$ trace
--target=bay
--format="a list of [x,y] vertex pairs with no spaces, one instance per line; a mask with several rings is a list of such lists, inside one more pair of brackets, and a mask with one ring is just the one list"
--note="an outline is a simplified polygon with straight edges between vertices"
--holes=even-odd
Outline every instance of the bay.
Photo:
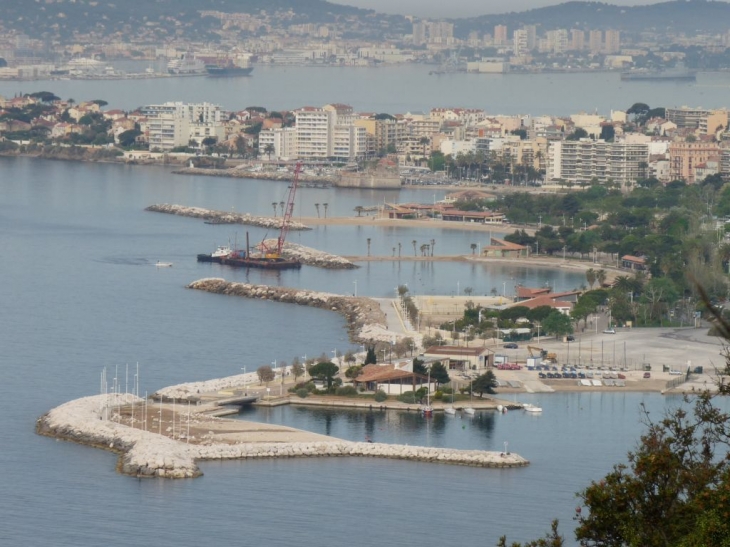
[[568,115],[572,113],[597,111],[606,116],[613,110],[625,110],[638,101],[654,107],[690,106],[712,108],[728,107],[729,72],[700,73],[696,82],[621,81],[619,72],[512,74],[473,74],[463,73],[432,75],[433,65],[411,65],[370,68],[336,67],[256,66],[252,76],[244,78],[215,78],[199,77],[110,80],[0,81],[0,94],[6,97],[43,90],[50,91],[65,99],[86,100],[103,99],[109,102],[109,107],[130,110],[140,106],[170,101],[211,102],[231,111],[251,106],[263,106],[271,110],[295,109],[305,106],[320,106],[330,103],[352,104],[356,111],[398,113],[427,111],[435,107],[483,108],[490,114]]
[[[204,477],[188,481],[139,481],[116,474],[114,454],[34,435],[34,422],[44,411],[74,398],[98,393],[101,368],[130,388],[139,361],[142,393],[180,382],[225,376],[272,361],[350,348],[342,318],[322,310],[219,296],[184,289],[191,280],[212,276],[350,293],[357,278],[359,295],[391,296],[396,285],[405,282],[422,294],[451,291],[470,282],[478,292],[515,281],[550,282],[558,291],[582,283],[581,275],[560,270],[488,266],[460,263],[370,263],[357,270],[334,272],[305,267],[273,278],[196,263],[195,256],[229,235],[230,227],[208,226],[198,220],[146,212],[143,207],[160,202],[222,207],[266,213],[283,186],[257,181],[175,176],[165,168],[44,161],[30,158],[1,158],[0,163],[0,246],[3,250],[0,291],[0,399],[3,408],[0,489],[1,545],[44,544],[64,546],[127,545],[144,541],[166,546],[215,541],[289,545],[370,545],[376,542],[436,545],[454,540],[492,544],[502,532],[517,540],[541,535],[554,515],[564,519],[564,530],[569,531],[573,492],[609,469],[638,437],[638,402],[645,399],[658,412],[669,402],[656,395],[564,395],[537,399],[547,413],[534,421],[527,416],[483,417],[484,424],[460,428],[390,419],[372,422],[376,440],[500,449],[504,441],[534,463],[529,469],[501,471],[359,459],[203,463]],[[327,226],[296,235],[301,242],[335,252],[364,248],[364,237],[373,237],[373,252],[387,252],[396,241],[438,239],[437,250],[465,252],[475,236],[473,232]],[[383,196],[331,189],[316,195],[316,201],[330,203],[333,216]],[[331,434],[362,439],[364,416],[333,416]],[[318,429],[316,413],[298,425]],[[172,261],[174,268],[156,269],[156,260]],[[268,419],[288,423],[289,417],[273,414]]]

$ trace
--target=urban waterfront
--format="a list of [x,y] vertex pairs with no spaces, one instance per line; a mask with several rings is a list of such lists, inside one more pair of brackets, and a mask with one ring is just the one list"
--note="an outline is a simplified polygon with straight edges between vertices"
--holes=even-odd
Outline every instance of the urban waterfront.
[[371,68],[277,66],[257,66],[251,77],[220,79],[202,77],[105,80],[0,81],[0,95],[11,98],[14,94],[48,90],[65,99],[85,100],[102,99],[109,102],[109,107],[130,110],[148,104],[159,104],[167,101],[212,102],[232,111],[250,106],[262,106],[272,110],[293,109],[308,105],[317,106],[335,102],[350,104],[357,111],[399,113],[427,111],[437,106],[482,108],[491,114],[567,115],[581,111],[607,114],[612,110],[625,110],[638,100],[654,106],[670,107],[686,105],[719,108],[726,106],[730,75],[726,72],[700,73],[696,82],[621,81],[619,72],[511,74],[478,74],[460,73],[431,75],[432,65],[411,65]]
[[[116,455],[34,435],[34,420],[50,408],[74,398],[97,393],[102,366],[118,374],[120,384],[132,386],[134,365],[140,363],[141,390],[150,392],[173,383],[237,374],[241,367],[350,347],[341,317],[322,310],[217,296],[183,289],[188,282],[208,275],[245,280],[248,274],[194,262],[195,253],[211,249],[232,227],[207,226],[198,220],[144,212],[143,207],[156,202],[176,202],[265,213],[282,185],[265,182],[174,176],[164,169],[17,159],[0,159],[0,241],[5,252],[1,328],[4,352],[0,393],[5,411],[0,510],[10,524],[0,534],[7,544],[96,545],[101,537],[107,545],[126,545],[140,537],[164,546],[184,544],[191,536],[274,545],[301,543],[370,545],[389,541],[389,529],[402,530],[400,545],[442,544],[453,539],[493,544],[503,532],[516,541],[542,535],[552,517],[560,517],[566,532],[570,530],[575,491],[609,470],[634,444],[640,434],[639,403],[644,400],[656,415],[671,401],[654,394],[559,394],[519,399],[537,401],[546,411],[538,417],[516,413],[479,416],[472,422],[419,421],[415,415],[376,414],[368,427],[368,415],[346,411],[332,415],[295,408],[256,411],[243,417],[321,430],[329,420],[331,435],[362,440],[369,426],[376,441],[501,450],[504,443],[533,462],[528,469],[500,471],[386,461],[346,459],[203,463],[204,478],[187,481],[137,481],[115,473]],[[583,283],[580,273],[451,263],[370,263],[357,271],[335,272],[307,268],[275,277],[252,271],[251,281],[350,292],[356,278],[360,295],[388,296],[398,283],[444,293],[471,282],[479,292],[524,275],[524,282],[548,281],[558,290]],[[366,233],[373,235],[373,252],[387,254],[392,241],[415,238],[411,230],[329,226],[296,235],[303,242],[334,252],[360,246]],[[354,204],[383,196],[339,190],[315,190],[330,201],[332,214],[349,214]],[[456,230],[438,233],[436,252],[466,252],[475,234]],[[352,534],[352,518],[368,518],[362,534]],[[162,270],[153,267],[156,260],[171,260],[175,267]],[[415,199],[423,193],[405,191],[399,198]]]

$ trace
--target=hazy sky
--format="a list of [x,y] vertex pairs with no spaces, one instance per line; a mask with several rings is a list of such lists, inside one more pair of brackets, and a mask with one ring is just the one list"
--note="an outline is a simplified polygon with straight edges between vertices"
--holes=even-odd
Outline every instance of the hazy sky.
[[[519,11],[563,3],[559,0],[329,0],[336,3],[350,5],[362,8],[374,9],[380,12],[422,16],[423,17],[457,17],[472,16],[513,11]],[[607,3],[618,5],[641,5],[657,3],[664,0],[608,0]]]

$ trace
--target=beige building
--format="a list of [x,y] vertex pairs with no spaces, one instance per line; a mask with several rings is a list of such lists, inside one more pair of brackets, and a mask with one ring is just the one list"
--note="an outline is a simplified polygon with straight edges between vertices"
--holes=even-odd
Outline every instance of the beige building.
[[507,27],[504,25],[496,25],[494,29],[494,46],[504,45],[508,44]]
[[689,183],[693,183],[698,182],[695,171],[698,166],[707,162],[713,158],[717,158],[721,155],[721,151],[717,143],[711,142],[672,142],[669,147],[670,169],[670,176],[672,180],[683,180]]
[[644,178],[648,175],[649,145],[641,143],[634,144],[628,143],[611,143],[599,140],[582,139],[578,141],[567,141],[555,142],[550,146],[547,179],[555,181],[559,180],[574,183],[589,182],[594,179],[602,183],[611,180],[624,186],[631,184],[640,178]]

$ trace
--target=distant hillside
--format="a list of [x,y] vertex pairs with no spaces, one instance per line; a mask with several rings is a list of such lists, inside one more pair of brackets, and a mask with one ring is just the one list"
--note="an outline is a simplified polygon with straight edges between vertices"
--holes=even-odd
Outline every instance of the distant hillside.
[[456,20],[456,33],[464,37],[471,31],[492,32],[495,25],[501,24],[508,25],[508,32],[523,25],[538,25],[542,31],[560,28],[571,29],[571,28],[616,29],[630,33],[648,31],[683,33],[690,34],[727,32],[730,28],[730,3],[718,1],[696,0],[676,0],[652,5],[630,7],[598,2],[570,2],[548,7],[496,15],[487,15],[474,18]]
[[198,11],[215,10],[230,13],[257,13],[264,10],[269,14],[279,11],[284,12],[291,10],[297,15],[291,18],[291,23],[310,22],[318,23],[332,21],[339,16],[354,15],[366,15],[372,11],[318,0],[77,0],[73,2],[57,0],[30,1],[0,0],[0,24],[7,28],[14,28],[36,38],[43,33],[69,38],[75,33],[97,32],[106,35],[118,32],[133,33],[141,28],[160,29],[166,35],[174,36],[176,32],[181,30],[187,35],[206,31],[206,27],[220,24],[210,18],[201,20]]

